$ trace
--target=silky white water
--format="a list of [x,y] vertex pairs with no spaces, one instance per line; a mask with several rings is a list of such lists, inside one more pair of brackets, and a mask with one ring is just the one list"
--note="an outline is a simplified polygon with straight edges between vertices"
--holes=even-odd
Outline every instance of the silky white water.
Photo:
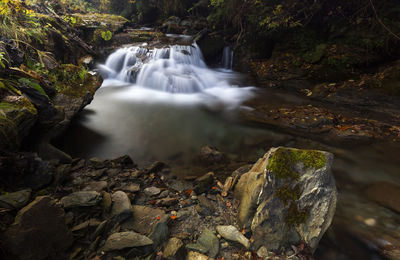
[[231,70],[232,64],[231,48],[224,50],[223,63],[224,69],[211,69],[206,64],[200,49],[195,42],[191,45],[176,45],[160,48],[149,48],[146,46],[137,46],[122,48],[117,50],[108,57],[105,64],[99,65],[100,72],[105,80],[102,87],[119,86],[126,86],[124,93],[120,93],[118,98],[124,99],[141,100],[148,102],[163,102],[179,104],[198,104],[200,103],[210,105],[215,104],[222,105],[226,108],[234,108],[239,107],[241,103],[253,95],[253,87],[246,87],[240,86],[240,76]]

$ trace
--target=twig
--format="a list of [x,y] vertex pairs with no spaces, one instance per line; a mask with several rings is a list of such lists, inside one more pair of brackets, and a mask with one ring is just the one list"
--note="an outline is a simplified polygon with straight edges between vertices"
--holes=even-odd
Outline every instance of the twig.
[[400,36],[399,36],[391,31],[383,22],[378,15],[372,0],[369,0],[374,13],[377,20],[386,31],[394,37],[399,40],[400,40]]

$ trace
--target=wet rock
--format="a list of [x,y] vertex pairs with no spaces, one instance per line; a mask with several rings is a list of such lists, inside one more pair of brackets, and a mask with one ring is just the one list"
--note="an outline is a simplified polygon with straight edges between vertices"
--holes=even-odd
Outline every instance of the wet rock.
[[217,228],[216,228],[219,234],[224,238],[228,240],[239,242],[241,244],[246,248],[249,249],[250,245],[250,241],[240,232],[238,231],[236,227],[232,226],[217,226]]
[[111,163],[114,165],[118,166],[122,168],[132,168],[136,166],[136,165],[130,157],[131,156],[125,155],[118,158],[111,160]]
[[214,173],[212,172],[210,172],[194,180],[194,191],[198,194],[200,194],[206,192],[210,190],[214,182]]
[[45,196],[38,197],[31,203],[19,211],[14,222],[6,232],[2,236],[2,248],[8,251],[21,259],[39,260],[40,259],[60,259],[63,253],[72,243],[72,237],[67,228],[65,221],[65,217],[64,210],[53,200],[50,197]]
[[178,192],[182,192],[186,190],[192,190],[193,188],[193,186],[191,182],[186,181],[178,179],[173,179],[167,182],[168,186],[171,190],[173,190]]
[[167,190],[163,190],[165,191],[162,191],[158,197],[159,198],[163,198],[168,197],[170,192]]
[[366,194],[369,199],[376,202],[381,205],[388,208],[400,213],[400,202],[398,198],[400,198],[400,186],[391,183],[385,182],[377,182],[379,183],[375,183],[370,187],[366,190]]
[[145,189],[144,188],[144,193],[148,196],[155,196],[159,194],[160,194],[161,190],[159,188],[155,187],[149,187]]
[[165,163],[157,161],[157,162],[152,163],[152,164],[145,169],[145,171],[147,174],[152,173],[156,173],[160,171],[166,166]]
[[169,207],[177,204],[180,201],[176,198],[164,198],[162,199],[161,199],[156,202],[156,206],[163,207]]
[[217,256],[219,252],[219,241],[218,239],[213,232],[206,228],[198,239],[196,243],[197,244],[189,244],[186,246],[188,249],[197,251],[204,254],[207,254],[208,256],[213,258]]
[[331,170],[333,155],[327,152],[295,149],[279,147],[273,148],[253,165],[252,169],[241,177],[236,188],[236,194],[240,199],[239,215],[238,219],[241,225],[250,226],[253,233],[252,237],[255,247],[265,246],[267,250],[279,250],[304,241],[314,250],[317,246],[322,236],[330,225],[335,212],[337,196],[335,182]]
[[134,193],[140,191],[140,185],[135,183],[133,183],[127,186],[124,186],[122,189],[123,191],[128,192]]
[[185,252],[183,245],[184,245],[182,241],[179,239],[174,237],[169,239],[163,253],[163,257],[167,258],[168,259],[184,259]]
[[101,222],[99,220],[95,219],[90,219],[88,220],[83,222],[75,226],[70,230],[73,232],[75,232],[80,231],[86,229],[90,227],[97,227]]
[[186,207],[190,206],[194,204],[194,200],[190,199],[186,199],[186,200],[181,201],[180,204],[182,207]]
[[216,149],[212,147],[208,146],[205,146],[201,148],[200,155],[200,160],[204,161],[205,162],[209,162],[216,163],[224,161],[225,157],[223,153],[220,152]]
[[198,196],[198,200],[200,204],[203,208],[206,208],[212,215],[217,210],[214,204],[208,199],[206,197],[203,193],[202,195]]
[[105,173],[105,169],[98,169],[100,170],[91,171],[86,174],[86,176],[96,179],[98,179]]
[[91,182],[82,190],[85,191],[93,191],[100,192],[106,188],[107,186],[107,182],[105,181],[94,181],[96,182]]
[[163,210],[157,208],[153,208],[139,205],[133,205],[132,208],[133,216],[131,219],[127,220],[123,223],[122,222],[121,228],[123,231],[128,230],[132,230],[139,233],[144,234],[150,234],[155,224],[166,219],[167,216]]
[[107,192],[103,192],[102,195],[102,199],[103,197],[101,205],[103,209],[105,212],[109,212],[111,208],[112,204],[112,199],[111,194]]
[[126,232],[114,233],[108,237],[105,243],[103,250],[106,251],[119,250],[127,248],[139,247],[153,245],[153,241],[147,237],[132,231],[128,231]]
[[111,213],[113,217],[114,217],[116,221],[121,222],[128,218],[132,216],[132,208],[131,203],[128,197],[125,192],[119,191],[114,192],[111,197],[113,202],[112,207]]
[[97,169],[102,169],[106,167],[106,165],[105,161],[99,158],[95,158],[95,157],[89,160],[90,165],[94,168]]
[[28,203],[31,196],[32,189],[26,189],[25,190],[21,190],[16,192],[9,193],[3,194],[5,195],[0,196],[0,207],[1,207],[13,210],[14,209],[19,209],[23,207]]
[[169,236],[169,230],[168,225],[164,222],[157,222],[154,226],[152,231],[149,237],[153,242],[155,246],[157,246],[163,243]]
[[207,256],[202,254],[195,251],[190,251],[188,254],[187,260],[209,260],[214,259]]
[[233,190],[237,182],[241,176],[242,175],[247,172],[251,169],[252,165],[244,165],[233,172],[231,176],[227,177],[227,178],[224,183],[222,195],[225,196],[227,195],[229,191]]
[[68,209],[72,208],[81,207],[89,207],[94,206],[99,204],[102,198],[100,194],[100,193],[93,191],[82,191],[78,192],[75,192],[67,196],[63,197],[60,201],[64,208]]

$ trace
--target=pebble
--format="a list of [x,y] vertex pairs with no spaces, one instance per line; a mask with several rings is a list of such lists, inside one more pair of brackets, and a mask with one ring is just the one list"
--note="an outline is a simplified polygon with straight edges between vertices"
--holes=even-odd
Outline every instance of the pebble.
[[31,196],[32,189],[25,189],[25,190],[21,190],[16,192],[9,193],[3,194],[5,195],[0,196],[0,207],[3,207],[9,209],[19,209],[23,207],[28,203]]
[[61,204],[62,204],[64,208],[87,207],[98,205],[102,198],[102,197],[99,192],[91,191],[78,191],[80,192],[75,192],[69,195],[62,198],[61,200]]
[[119,250],[127,248],[139,247],[151,245],[153,244],[153,241],[149,238],[132,231],[126,231],[128,232],[123,232],[115,233],[109,236],[106,241],[103,250],[106,251]]
[[238,231],[236,227],[229,225],[231,226],[217,226],[217,228],[216,228],[219,234],[226,239],[229,240],[233,241],[238,242],[243,245],[246,249],[250,248],[250,242],[242,233]]
[[159,194],[160,194],[161,190],[159,188],[155,187],[149,187],[145,189],[144,188],[144,193],[148,196],[155,196]]
[[113,193],[111,198],[113,203],[111,212],[112,216],[116,218],[116,221],[121,222],[126,219],[132,216],[132,208],[131,203],[128,197],[125,192],[121,191],[117,191]]

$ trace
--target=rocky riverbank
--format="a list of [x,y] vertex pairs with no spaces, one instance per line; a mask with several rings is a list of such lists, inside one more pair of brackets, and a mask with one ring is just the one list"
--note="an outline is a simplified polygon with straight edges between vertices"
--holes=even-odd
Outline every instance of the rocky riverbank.
[[[178,179],[170,174],[168,166],[160,162],[156,162],[147,168],[139,170],[128,156],[105,161],[94,158],[90,160],[77,159],[66,165],[55,161],[41,162],[34,173],[19,174],[20,181],[12,180],[14,184],[21,183],[23,189],[0,196],[2,228],[4,232],[1,237],[4,259],[43,259],[47,258],[72,259],[279,259],[286,256],[295,259],[310,258],[323,234],[331,223],[336,206],[336,188],[331,171],[333,155],[323,152],[282,148],[273,149],[252,166],[244,166],[235,171],[222,184],[212,172],[196,178]],[[27,169],[18,162],[10,160],[2,169]],[[25,157],[26,161],[32,160],[38,163],[39,159]]]

